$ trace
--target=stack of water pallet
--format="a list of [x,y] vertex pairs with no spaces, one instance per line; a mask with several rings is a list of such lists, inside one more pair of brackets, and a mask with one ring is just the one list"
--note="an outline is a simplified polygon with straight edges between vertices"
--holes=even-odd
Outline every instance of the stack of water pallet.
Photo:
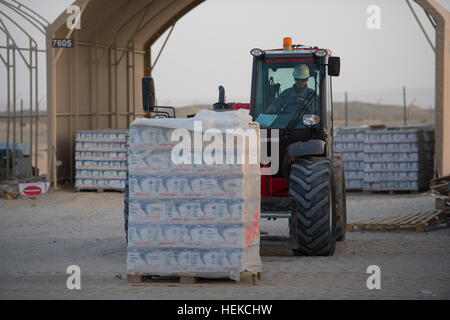
[[[240,281],[250,275],[253,280],[263,270],[259,254],[260,181],[259,160],[259,151],[256,164],[204,164],[178,163],[180,153],[184,160],[194,161],[194,154],[200,154],[198,148],[205,150],[205,143],[193,144],[196,135],[202,136],[202,132],[195,132],[183,129],[189,141],[181,153],[171,138],[176,128],[190,128],[195,118],[189,119],[137,119],[132,123],[130,132],[129,167],[129,210],[127,267],[129,284],[139,284],[160,277],[170,277],[184,282],[190,278],[189,282],[201,278],[224,278]],[[257,136],[259,147],[259,126],[246,122],[247,128],[252,129]],[[223,114],[211,112],[210,117],[223,117]],[[248,153],[248,148],[240,149],[244,154]]]
[[127,176],[127,142],[128,130],[103,129],[94,131],[82,130],[78,131],[76,135],[75,160],[75,179],[76,177],[75,187],[80,190],[95,190],[99,191],[108,190],[116,190],[123,191],[125,187]]
[[433,174],[433,147],[434,141],[432,128],[422,127],[408,127],[391,127],[383,129],[373,130],[366,131],[364,149],[366,156],[364,172],[364,180],[363,191],[415,191],[428,188],[430,180]]
[[[435,132],[434,127],[430,126],[424,126],[423,129],[424,134],[425,152],[425,162],[426,164],[424,170],[426,178],[426,181],[430,183],[431,185],[431,181],[434,177],[434,155],[435,149],[434,151],[435,143]],[[428,183],[427,186],[428,188]]]
[[343,158],[346,189],[351,190],[358,190],[362,189],[364,180],[364,162],[365,158],[364,149],[364,140],[366,127],[357,127],[353,128],[340,128],[336,130],[337,134],[334,139],[334,150],[341,153]]

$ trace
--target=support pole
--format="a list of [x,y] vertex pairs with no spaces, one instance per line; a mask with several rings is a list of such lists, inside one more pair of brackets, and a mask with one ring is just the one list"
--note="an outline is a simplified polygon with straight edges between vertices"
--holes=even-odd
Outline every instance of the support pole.
[[347,128],[348,124],[348,102],[347,91],[345,91],[345,125]]
[[16,46],[14,45],[12,49],[13,77],[13,149],[12,162],[13,160],[12,167],[13,173],[12,175],[15,179],[16,175],[16,123],[16,72]]
[[115,124],[114,128],[117,129],[119,128],[119,124],[118,105],[118,69],[117,52],[116,44],[115,42],[114,51],[114,100]]
[[[134,42],[133,40],[132,51],[132,96],[133,116],[133,120],[137,119],[136,118],[136,103],[135,99],[136,95],[136,78],[135,59],[135,54],[136,56]],[[130,122],[127,127],[128,129],[130,124]]]
[[35,47],[35,165],[36,175],[39,175],[38,168],[38,163],[39,151],[38,147],[39,143],[39,118],[40,116],[39,111],[38,82],[38,69],[38,52],[37,50],[38,46],[36,42],[34,43]]
[[403,124],[406,125],[407,125],[407,115],[406,98],[406,90],[404,85],[403,87],[403,100],[404,112],[403,112],[404,114],[403,121],[404,119]]
[[23,144],[23,98],[21,98],[21,105],[20,126],[20,143]]
[[33,40],[29,39],[29,45],[30,49],[29,54],[29,63],[28,67],[29,71],[29,102],[30,122],[29,143],[30,162],[29,166],[30,174],[33,175],[33,164],[32,166],[33,160],[33,71],[32,64],[33,54],[31,49],[32,47],[32,41]]
[[9,147],[10,147],[9,143],[10,135],[10,126],[11,104],[11,100],[10,96],[11,92],[11,72],[10,67],[11,69],[10,62],[10,42],[8,34],[7,36],[7,90],[7,130],[6,147],[7,145],[6,152],[6,177],[10,177],[10,151]]
[[436,174],[439,178],[450,174],[450,91],[448,88],[450,87],[450,52],[449,48],[450,40],[450,12],[442,5],[443,1],[431,0],[415,0],[415,2],[423,8],[432,18],[435,23],[435,79],[435,157]]
[[46,38],[47,46],[47,79],[48,83],[47,88],[47,134],[48,156],[48,175],[50,180],[53,184],[53,189],[58,190],[57,169],[57,148],[56,125],[57,121],[56,112],[56,70],[57,60],[55,59],[56,51],[51,45],[52,39],[54,36],[53,30],[48,30]]

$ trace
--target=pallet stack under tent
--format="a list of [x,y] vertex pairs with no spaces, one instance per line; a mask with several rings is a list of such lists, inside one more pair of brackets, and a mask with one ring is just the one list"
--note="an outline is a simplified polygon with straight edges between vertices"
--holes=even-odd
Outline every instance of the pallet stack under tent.
[[365,162],[364,143],[366,127],[356,127],[354,128],[344,128],[336,130],[337,134],[334,138],[334,149],[342,154],[344,169],[345,181],[346,189],[351,190],[361,190],[364,182],[364,168]]
[[127,142],[128,130],[105,129],[93,130],[95,131],[85,130],[79,130],[76,135],[75,160],[75,187],[79,190],[95,190],[99,191],[108,190],[113,190],[124,191],[127,178]]
[[[218,113],[204,110],[195,117],[188,119],[138,119],[131,123],[129,157],[129,214],[127,260],[128,283],[138,284],[160,277],[173,277],[174,279],[225,278],[239,281],[251,274],[257,276],[263,271],[259,251],[260,184],[259,153],[259,127],[248,118],[241,119],[243,113],[239,112]],[[231,164],[179,163],[180,159],[174,160],[175,144],[171,138],[176,129],[182,128],[189,138],[188,148],[177,154],[187,156],[193,162],[198,150],[199,145],[192,146],[196,135],[202,136],[202,132],[192,131],[194,121],[201,119],[206,113],[202,126],[235,128],[252,129],[257,140],[257,161],[253,164]],[[246,156],[249,152],[249,144],[240,144],[236,141],[233,156],[239,151]],[[224,142],[230,136],[220,133]],[[204,150],[209,143],[203,143],[199,146]]]

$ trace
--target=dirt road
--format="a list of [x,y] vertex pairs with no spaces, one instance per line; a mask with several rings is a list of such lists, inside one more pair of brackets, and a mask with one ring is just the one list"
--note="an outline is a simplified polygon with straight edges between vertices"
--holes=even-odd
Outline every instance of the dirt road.
[[[59,191],[32,200],[23,198],[15,201],[0,200],[0,299],[111,299],[331,299],[399,299],[450,299],[450,228],[445,228],[425,233],[407,232],[361,232],[347,233],[347,241],[338,243],[335,255],[330,257],[263,256],[264,277],[254,286],[245,286],[230,284],[197,284],[193,285],[163,284],[149,286],[131,287],[126,285],[126,250],[123,227],[123,194],[86,192],[78,193]],[[347,202],[349,222],[375,216],[387,216],[396,214],[417,212],[434,209],[434,199],[425,194],[413,195],[367,195],[360,193],[349,193]],[[81,269],[81,290],[67,290],[66,285],[66,268],[70,265],[78,265]],[[366,286],[366,268],[370,265],[378,265],[381,269],[381,290],[368,290]],[[287,233],[287,220],[278,220],[274,223],[263,220],[261,230],[276,235]]]

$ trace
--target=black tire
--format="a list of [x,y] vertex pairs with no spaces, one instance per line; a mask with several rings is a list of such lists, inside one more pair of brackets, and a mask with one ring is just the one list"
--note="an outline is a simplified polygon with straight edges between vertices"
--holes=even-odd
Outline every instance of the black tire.
[[124,226],[125,232],[126,242],[128,245],[128,225],[129,207],[129,187],[127,182],[125,186],[124,199]]
[[332,169],[331,160],[324,158],[313,158],[309,159],[302,159],[294,161],[290,170],[289,189],[289,193],[296,201],[296,207],[289,220],[290,232],[290,237],[293,242],[293,251],[294,255],[318,256],[328,256],[333,255],[336,243],[336,207],[334,181],[332,174]]
[[340,154],[335,154],[334,158],[335,166],[335,178],[337,206],[336,223],[336,241],[344,241],[346,236],[346,224],[347,220],[346,199],[345,178],[344,173],[344,169],[342,161],[342,158]]

